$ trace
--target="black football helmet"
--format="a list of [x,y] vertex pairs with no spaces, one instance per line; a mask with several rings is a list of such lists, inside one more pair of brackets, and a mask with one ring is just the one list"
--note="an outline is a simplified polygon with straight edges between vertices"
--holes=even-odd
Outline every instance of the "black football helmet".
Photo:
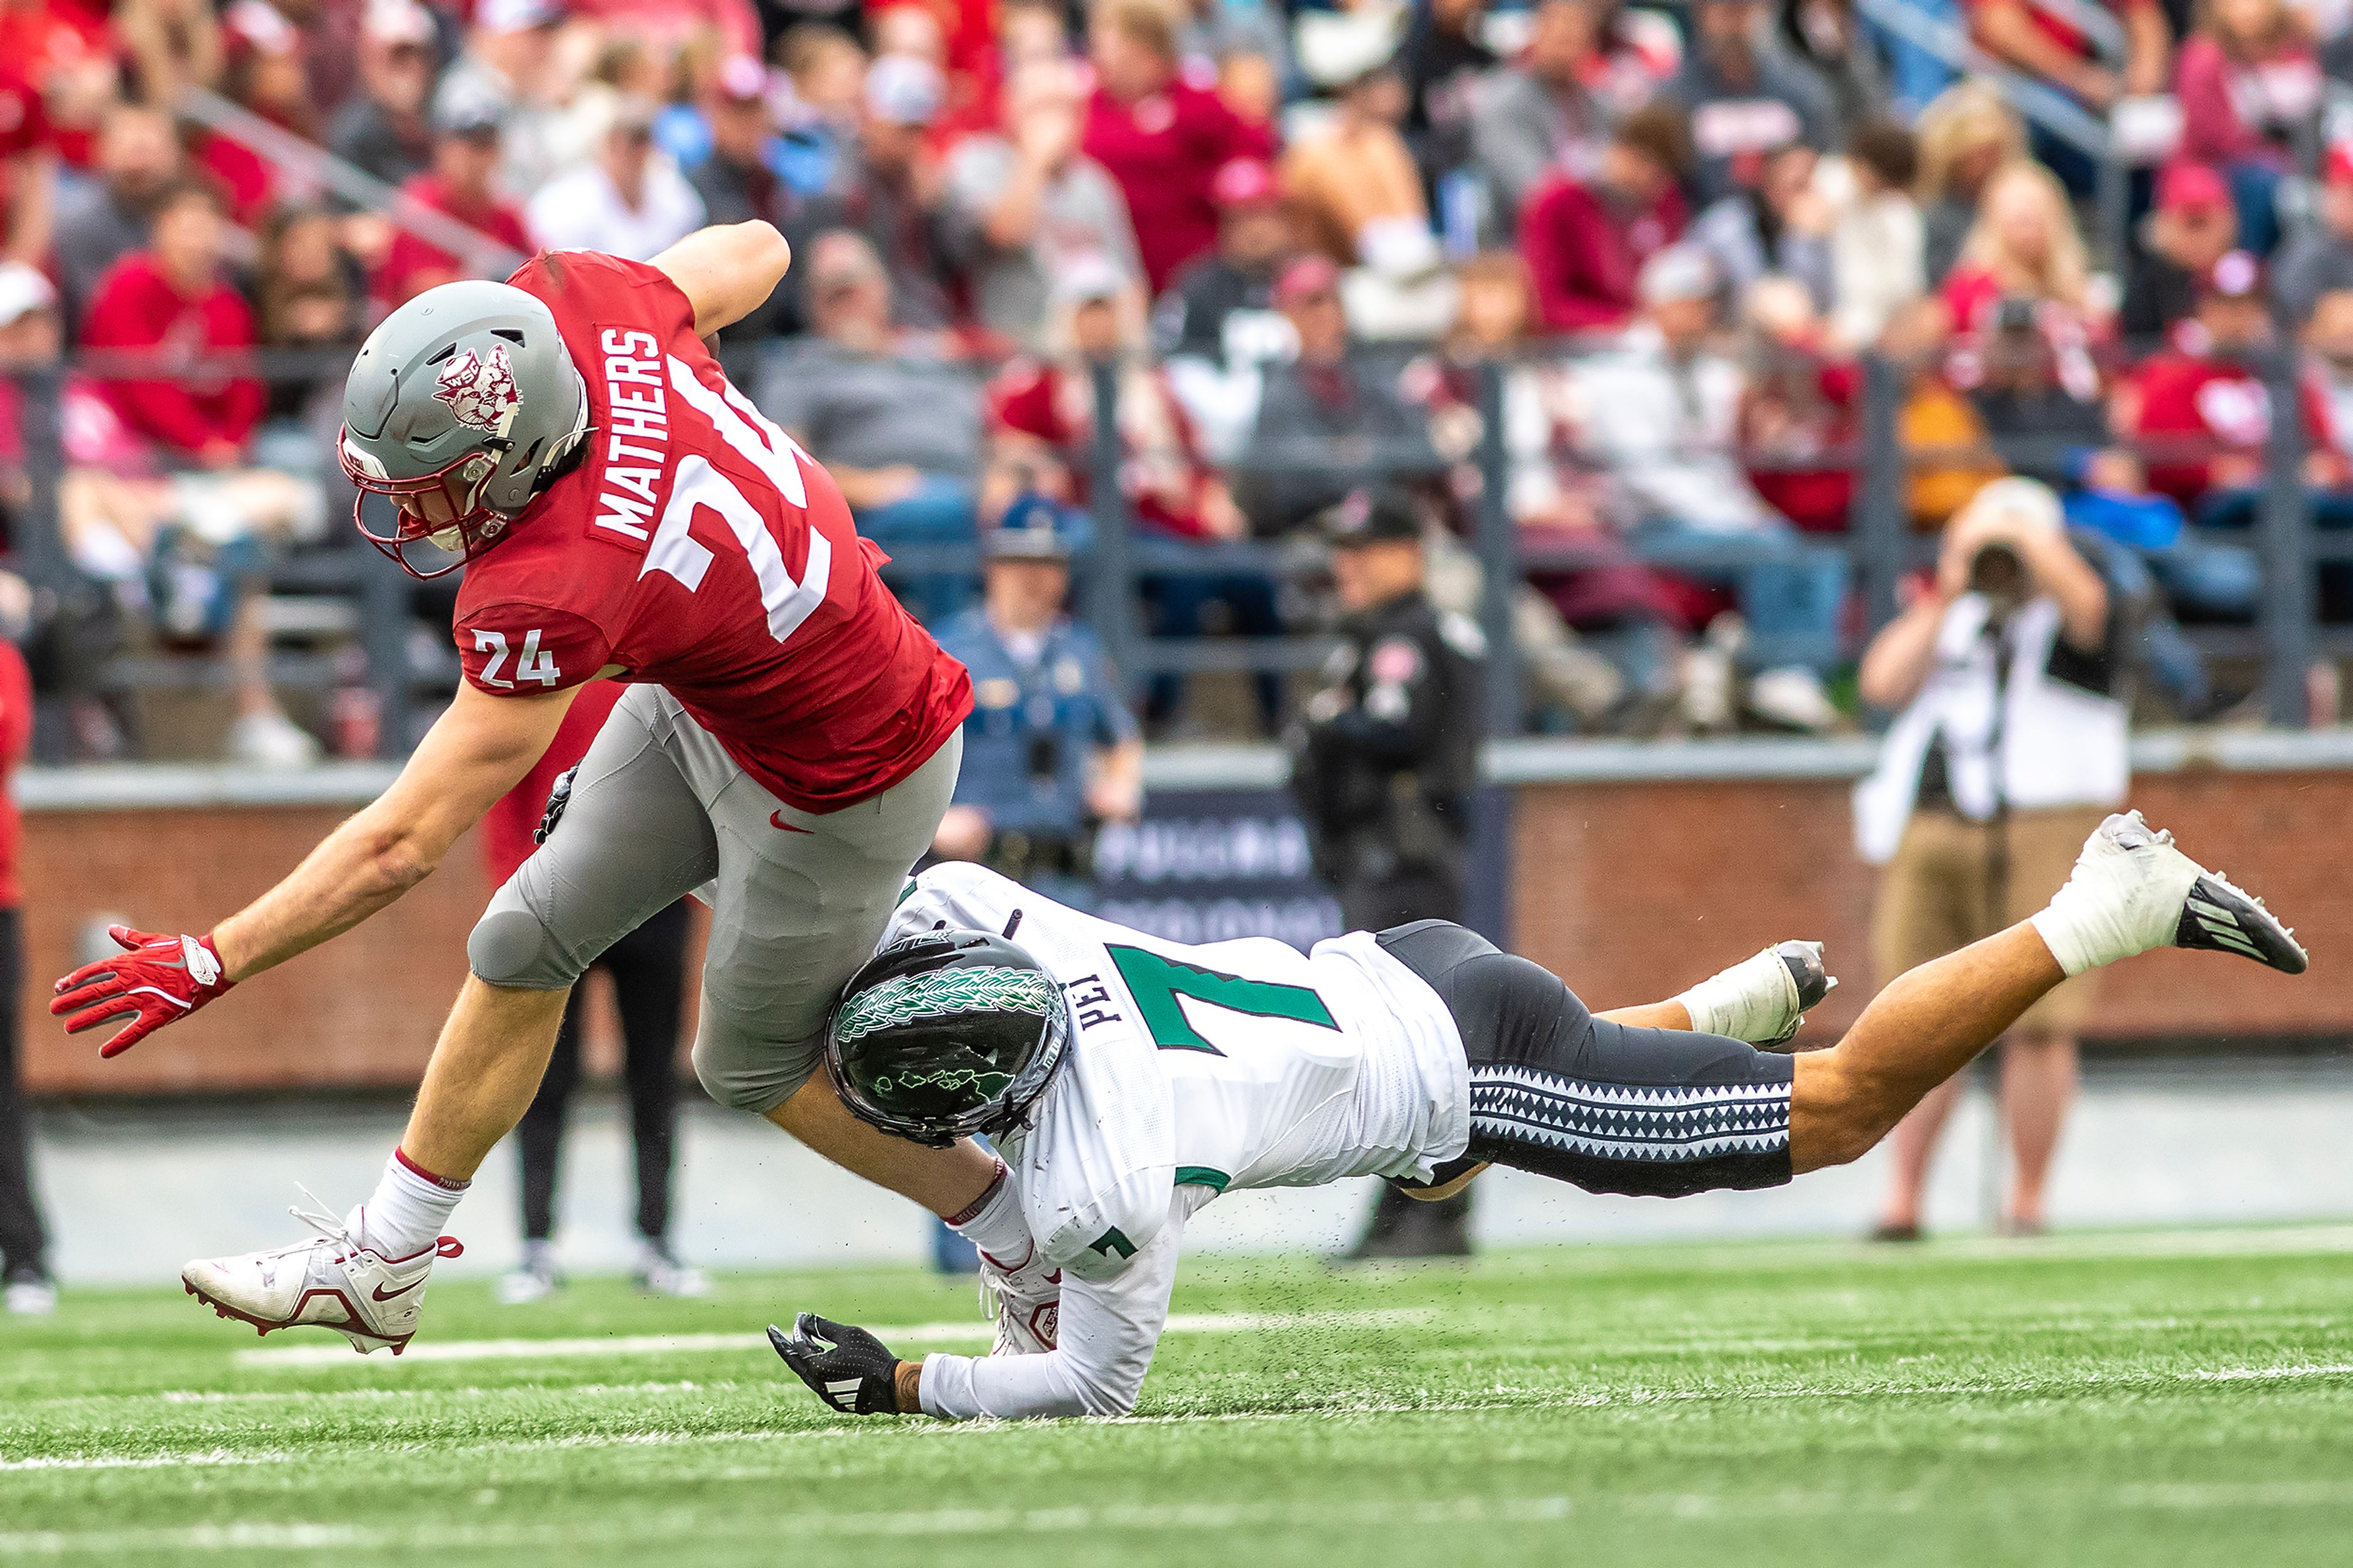
[[885,1132],[938,1148],[972,1134],[999,1134],[1015,1126],[1050,1084],[1068,1055],[1073,1029],[1060,984],[1021,947],[1006,938],[982,931],[944,930],[906,938],[880,951],[848,982],[827,1020],[826,1060],[835,1088],[853,1115]]

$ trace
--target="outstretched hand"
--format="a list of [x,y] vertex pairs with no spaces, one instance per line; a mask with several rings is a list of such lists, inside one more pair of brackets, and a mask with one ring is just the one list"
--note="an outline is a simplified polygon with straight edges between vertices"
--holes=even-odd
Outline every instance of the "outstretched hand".
[[126,953],[84,965],[57,983],[50,1013],[67,1018],[67,1033],[77,1034],[121,1021],[127,1024],[100,1047],[100,1057],[110,1058],[125,1051],[156,1029],[187,1016],[232,987],[212,936],[163,935],[113,924],[107,933]]
[[772,1324],[767,1331],[772,1345],[790,1368],[828,1405],[845,1414],[902,1414],[897,1384],[901,1362],[873,1334],[860,1327],[834,1322],[809,1312],[801,1312],[790,1335]]

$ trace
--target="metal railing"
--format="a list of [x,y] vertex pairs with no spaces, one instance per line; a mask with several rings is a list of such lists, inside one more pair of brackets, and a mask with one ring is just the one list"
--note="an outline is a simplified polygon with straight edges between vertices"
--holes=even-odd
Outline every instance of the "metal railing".
[[[1094,432],[1084,458],[1094,542],[1081,566],[1080,604],[1126,679],[1211,672],[1287,673],[1315,667],[1329,650],[1329,637],[1312,630],[1271,637],[1197,638],[1151,636],[1143,618],[1140,584],[1154,575],[1288,575],[1297,573],[1303,550],[1295,542],[1187,542],[1136,530],[1123,491],[1117,367],[1093,367]],[[2264,587],[2253,625],[2198,629],[2209,648],[2263,660],[2262,706],[2274,723],[2301,724],[2306,708],[2306,671],[2316,658],[2353,656],[2353,629],[2316,625],[2316,568],[2353,560],[2353,532],[2316,533],[2304,476],[2305,434],[2296,418],[2273,419],[2255,528],[2230,537],[2260,552]],[[1901,580],[1933,558],[1934,538],[1914,531],[1906,500],[1909,468],[1937,459],[1903,448],[1899,426],[1906,380],[1904,368],[1874,356],[1862,362],[1853,449],[1811,459],[1815,470],[1852,466],[1855,485],[1844,533],[1800,535],[1796,549],[1841,549],[1849,555],[1867,634],[1896,615]],[[1556,572],[1599,563],[1579,552],[1525,540],[1507,503],[1515,456],[1507,447],[1504,409],[1508,363],[1469,365],[1482,433],[1467,458],[1480,477],[1466,540],[1485,574],[1480,616],[1490,647],[1484,727],[1495,738],[1521,733],[1527,717],[1525,670],[1514,637],[1513,596],[1531,570]],[[416,584],[355,540],[344,547],[290,554],[269,569],[273,591],[341,595],[353,599],[368,684],[379,703],[382,754],[404,752],[422,702],[448,688],[454,664],[417,667],[410,652],[417,616]],[[67,366],[18,371],[31,526],[19,529],[16,566],[54,602],[93,590],[64,552],[58,526],[58,495],[64,467],[57,414]],[[117,353],[85,356],[72,370],[159,378],[214,378],[227,372],[315,383],[343,374],[347,353],[256,353],[201,362]],[[1718,542],[1648,547],[1639,536],[1611,542],[1609,559],[1724,574],[1762,559],[1785,559],[1789,546],[1733,535]],[[977,572],[972,546],[933,545],[893,552],[898,567],[915,572]],[[2294,356],[2273,351],[2259,361],[2274,409],[2298,407]],[[285,660],[283,673],[313,686],[335,679],[331,659]],[[1282,472],[1335,471],[1304,448],[1278,455]],[[350,493],[330,470],[330,519],[340,516]],[[1356,452],[1346,471],[1359,475],[1382,464]]]

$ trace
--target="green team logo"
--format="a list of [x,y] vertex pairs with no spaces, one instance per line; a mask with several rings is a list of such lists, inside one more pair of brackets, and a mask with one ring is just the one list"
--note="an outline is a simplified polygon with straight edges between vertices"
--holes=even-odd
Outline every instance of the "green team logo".
[[905,1069],[893,1076],[878,1077],[873,1087],[880,1092],[930,1088],[952,1091],[971,1089],[985,1096],[995,1096],[1012,1085],[1013,1076],[999,1071],[962,1068],[934,1069]]
[[835,1026],[838,1037],[845,1046],[873,1033],[921,1019],[951,1017],[970,1012],[1020,1012],[1049,1019],[1062,1006],[1060,987],[1050,976],[1039,971],[991,966],[976,966],[937,970],[890,979],[858,994],[844,1005]]

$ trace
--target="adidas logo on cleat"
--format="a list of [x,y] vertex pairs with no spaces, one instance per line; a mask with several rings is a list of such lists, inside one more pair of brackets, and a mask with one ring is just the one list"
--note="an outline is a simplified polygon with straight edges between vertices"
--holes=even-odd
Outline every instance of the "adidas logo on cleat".
[[2235,919],[2229,910],[2193,896],[2188,900],[2187,912],[2215,943],[2249,957],[2260,959],[2261,953],[2255,946],[2241,931]]

